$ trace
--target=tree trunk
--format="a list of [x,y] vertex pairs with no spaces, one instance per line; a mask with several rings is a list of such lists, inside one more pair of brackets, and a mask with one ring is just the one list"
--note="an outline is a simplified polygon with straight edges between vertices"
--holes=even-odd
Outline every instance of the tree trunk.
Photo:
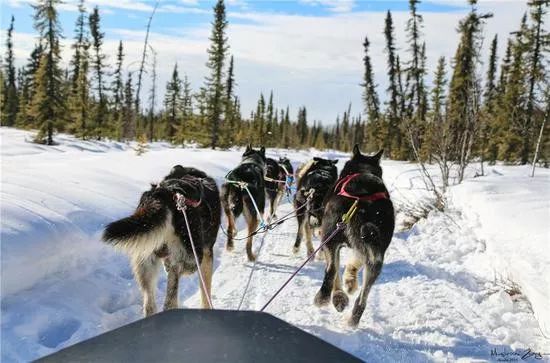
[[534,177],[536,165],[536,161],[537,161],[543,134],[545,126],[550,114],[550,96],[547,98],[549,98],[545,115],[540,130],[536,147],[533,159],[532,166],[531,177]]

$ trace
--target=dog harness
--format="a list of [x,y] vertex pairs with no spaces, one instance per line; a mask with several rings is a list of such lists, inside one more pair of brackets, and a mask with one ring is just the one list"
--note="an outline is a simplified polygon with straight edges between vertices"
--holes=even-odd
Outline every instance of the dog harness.
[[354,199],[358,201],[375,201],[383,199],[389,199],[389,193],[385,191],[383,192],[379,192],[367,195],[360,196],[356,196],[349,193],[345,190],[346,186],[350,183],[350,181],[362,174],[360,173],[354,173],[340,179],[336,184],[334,190],[339,195],[347,198]]
[[[179,193],[175,193],[173,198],[179,208],[180,207],[189,206],[187,207],[195,208],[201,205],[202,201],[203,189],[203,179],[199,179],[197,185],[198,190],[199,188],[199,193],[200,197],[198,200],[190,199],[190,198]],[[180,178],[191,184],[193,180],[196,181],[196,179],[186,178]]]

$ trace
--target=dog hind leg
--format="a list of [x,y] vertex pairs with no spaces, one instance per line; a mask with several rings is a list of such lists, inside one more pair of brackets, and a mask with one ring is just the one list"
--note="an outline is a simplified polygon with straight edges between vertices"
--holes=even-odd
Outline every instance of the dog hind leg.
[[226,213],[228,223],[227,234],[227,241],[225,246],[227,251],[232,251],[234,248],[233,238],[236,230],[235,221],[235,217],[233,213],[229,207],[224,207],[225,215]]
[[151,256],[143,260],[136,258],[132,260],[133,273],[142,293],[143,299],[143,313],[145,317],[155,314],[156,310],[155,293],[159,267],[160,267],[160,259],[155,256]]
[[178,293],[180,273],[179,269],[175,266],[170,264],[170,262],[165,262],[165,266],[168,274],[167,278],[166,295],[164,305],[164,310],[174,309],[178,307]]
[[336,253],[336,249],[337,249],[335,245],[323,247],[323,249],[325,252],[326,263],[325,274],[322,285],[320,289],[317,293],[314,300],[315,305],[319,307],[323,306],[329,303],[331,297],[331,293],[333,289],[337,266],[335,265]]
[[307,217],[303,214],[299,214],[297,215],[298,223],[298,229],[295,242],[293,249],[293,251],[295,254],[299,252],[300,247],[302,238],[304,233],[304,223]]
[[312,254],[314,250],[312,242],[312,238],[313,232],[311,227],[308,222],[307,219],[304,223],[304,232],[306,240],[307,254],[308,256]]
[[368,295],[372,286],[379,275],[381,271],[383,263],[383,253],[371,250],[365,264],[362,279],[362,288],[359,295],[355,301],[351,316],[348,321],[350,326],[355,327],[359,324],[360,319],[365,309]]
[[338,312],[342,312],[349,304],[349,298],[342,289],[342,281],[340,273],[340,247],[335,251],[334,258],[335,272],[334,283],[332,293],[332,301],[334,306]]
[[349,260],[346,265],[343,277],[344,281],[345,291],[349,294],[353,294],[357,290],[358,286],[357,277],[358,277],[358,273],[361,268],[363,264],[362,259],[354,252],[353,256]]
[[248,259],[251,263],[255,261],[256,257],[252,250],[252,244],[254,236],[250,235],[257,229],[259,224],[258,217],[255,210],[253,206],[249,205],[252,203],[247,203],[243,211],[248,226],[248,230],[247,232],[249,236],[246,243],[246,251]]
[[207,295],[211,300],[211,289],[213,266],[213,252],[211,249],[204,251],[203,256],[201,263],[200,268],[201,273],[204,279],[204,282],[206,286],[206,291],[204,291],[202,284],[200,284],[201,294],[201,305],[203,309],[209,309],[210,307],[208,302]]

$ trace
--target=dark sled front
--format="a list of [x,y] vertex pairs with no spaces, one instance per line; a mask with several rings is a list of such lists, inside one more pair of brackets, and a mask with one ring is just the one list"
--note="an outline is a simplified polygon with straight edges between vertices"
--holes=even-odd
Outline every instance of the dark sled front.
[[256,363],[303,362],[341,362],[361,362],[357,358],[316,337],[266,313],[246,311],[178,309],[162,312],[74,345],[37,361],[42,362],[195,362],[199,363],[230,362]]

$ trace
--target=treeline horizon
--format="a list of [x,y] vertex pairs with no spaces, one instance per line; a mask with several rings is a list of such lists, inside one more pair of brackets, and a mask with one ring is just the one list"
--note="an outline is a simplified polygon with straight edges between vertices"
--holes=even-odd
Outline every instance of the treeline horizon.
[[[387,10],[384,30],[388,88],[381,91],[375,83],[368,33],[364,40],[363,75],[358,75],[358,81],[362,80],[364,113],[351,115],[351,105],[329,126],[308,119],[307,106],[300,107],[296,116],[289,114],[289,106],[274,105],[272,93],[259,95],[256,109],[249,115],[243,115],[236,89],[235,60],[230,51],[224,0],[218,0],[214,7],[206,76],[202,85],[194,87],[175,65],[171,77],[165,85],[158,85],[156,53],[147,38],[154,12],[149,19],[139,71],[126,72],[124,43],[120,41],[113,68],[107,65],[98,6],[88,13],[84,0],[79,2],[69,65],[65,70],[61,65],[61,30],[57,10],[60,0],[39,0],[34,5],[34,23],[39,39],[23,67],[14,66],[13,33],[16,22],[12,16],[6,39],[6,51],[0,71],[2,126],[39,130],[35,141],[51,145],[56,132],[67,132],[83,139],[148,140],[165,140],[176,144],[195,143],[205,147],[220,148],[249,144],[298,149],[310,147],[348,151],[357,143],[367,152],[385,148],[385,155],[393,159],[456,164],[462,168],[473,159],[493,163],[497,160],[522,164],[538,161],[546,166],[550,160],[549,113],[550,95],[547,68],[550,37],[543,24],[550,0],[529,0],[528,11],[518,19],[518,29],[502,41],[492,34],[485,34],[483,26],[493,15],[479,13],[475,0],[468,0],[471,10],[457,25],[459,41],[452,59],[439,58],[435,69],[428,69],[426,63],[426,43],[422,38],[423,19],[417,10],[419,0],[409,0],[410,16],[406,25],[407,48],[398,54],[395,43],[395,32],[391,11]],[[486,39],[490,39],[490,59],[483,60],[480,55]],[[166,89],[160,112],[155,110],[160,86]],[[500,61],[497,56],[498,42],[506,41],[506,52]],[[143,90],[143,77],[150,77],[151,88]],[[480,75],[481,64],[486,62],[487,73]],[[380,92],[386,93],[387,102],[380,103]],[[427,85],[427,74],[433,74],[433,84]]]

